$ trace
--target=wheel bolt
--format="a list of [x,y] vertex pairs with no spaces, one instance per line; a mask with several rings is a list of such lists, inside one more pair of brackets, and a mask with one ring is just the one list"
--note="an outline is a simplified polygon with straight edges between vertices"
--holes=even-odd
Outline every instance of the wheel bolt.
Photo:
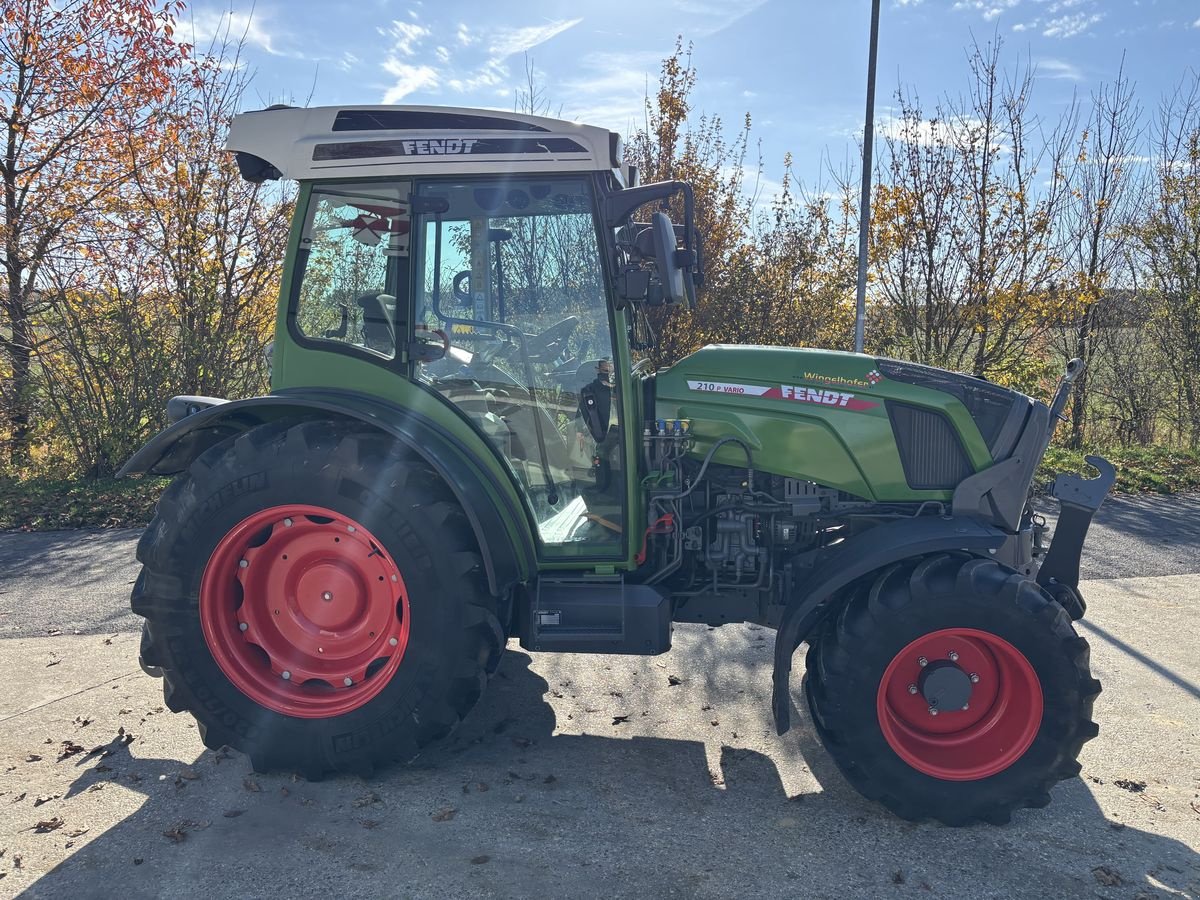
[[398,646],[398,640],[395,636],[389,639],[389,645],[393,647]]
[[352,525],[348,525],[347,528],[348,533],[356,533],[356,528]]
[[239,624],[239,630],[243,632],[247,631],[249,626],[244,621]]
[[391,580],[392,582],[396,582],[398,581],[398,577],[395,573],[391,575]]
[[326,590],[322,595],[322,599],[325,601],[332,601],[333,597],[332,593]]
[[967,711],[969,708],[969,704],[964,704],[961,708],[963,711]]
[[284,518],[283,523],[285,527],[291,527],[293,524],[293,519],[289,518]]
[[918,693],[918,688],[916,684],[910,683],[908,687],[908,694],[914,695]]
[[936,707],[930,706],[928,709],[929,714],[932,716],[938,716],[938,710]]
[[970,678],[971,683],[978,683],[980,679],[979,675],[976,673],[971,673]]
[[951,650],[948,654],[948,658],[952,661],[956,661],[959,659],[959,655],[957,651]]
[[353,679],[348,676],[343,679],[343,684],[348,687],[353,684]]
[[281,673],[281,677],[285,680],[291,680],[291,674],[289,670],[285,670]]
[[241,559],[239,562],[239,567],[244,568],[248,567],[249,563],[246,559]]
[[918,657],[918,662],[919,666],[924,667],[928,665],[928,660],[924,656]]

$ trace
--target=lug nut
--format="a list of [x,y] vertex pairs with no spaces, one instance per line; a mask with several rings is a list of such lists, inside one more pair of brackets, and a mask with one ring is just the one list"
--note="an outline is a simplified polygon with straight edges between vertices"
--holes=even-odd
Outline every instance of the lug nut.
[[285,680],[291,680],[291,674],[289,670],[285,670],[281,673],[281,677]]
[[970,678],[971,683],[978,683],[980,679],[979,675],[976,673],[971,673]]
[[239,625],[239,630],[243,632],[248,631],[248,624],[242,621]]
[[922,656],[918,658],[918,662],[919,666],[924,667],[928,666],[928,661],[926,657]]
[[326,590],[322,595],[322,599],[325,601],[332,601],[333,597],[332,593]]
[[398,581],[398,577],[396,574],[392,574],[390,579],[393,583]]
[[390,646],[394,647],[398,645],[398,639],[395,637],[391,637],[388,642]]
[[928,709],[929,714],[932,716],[938,716],[938,710],[936,707],[930,706]]
[[291,527],[293,524],[293,519],[289,518],[285,518],[283,521],[284,527]]
[[353,685],[353,679],[348,676],[343,679],[343,683],[346,687]]
[[964,711],[966,711],[969,709],[969,705],[970,704],[966,703],[960,708]]
[[951,650],[948,654],[948,658],[952,661],[956,661],[959,659],[959,655],[957,651]]
[[239,562],[239,567],[244,568],[248,567],[249,563],[246,559],[241,559]]
[[908,694],[914,695],[918,693],[918,688],[916,684],[909,684],[908,689]]
[[356,528],[352,525],[348,525],[347,528],[348,533],[356,533]]

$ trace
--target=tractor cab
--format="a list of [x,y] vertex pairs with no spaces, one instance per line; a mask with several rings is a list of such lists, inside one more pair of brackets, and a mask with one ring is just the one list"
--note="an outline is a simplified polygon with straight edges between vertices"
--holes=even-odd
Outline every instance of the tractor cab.
[[[636,171],[623,162],[619,136],[601,129],[537,117],[477,110],[359,107],[267,110],[235,117],[228,143],[248,179],[295,178],[301,186],[273,356],[273,388],[275,392],[332,382],[421,409],[433,395],[487,444],[519,493],[545,556],[613,558],[627,556],[626,526],[632,504],[630,466],[640,413],[635,407],[627,333],[642,305],[691,299],[698,267],[689,187],[678,183],[636,186]],[[676,229],[661,210],[638,225],[632,213],[651,204],[667,205],[678,195],[686,220]]]

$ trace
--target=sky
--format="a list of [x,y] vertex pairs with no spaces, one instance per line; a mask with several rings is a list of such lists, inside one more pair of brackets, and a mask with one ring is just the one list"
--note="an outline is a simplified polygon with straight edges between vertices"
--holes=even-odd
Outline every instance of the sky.
[[[748,112],[766,175],[759,187],[769,195],[781,174],[784,153],[792,153],[795,173],[812,188],[856,153],[862,131],[870,9],[870,0],[526,0],[438,0],[406,2],[391,0],[259,0],[255,3],[194,1],[179,23],[184,40],[191,33],[201,48],[224,26],[245,39],[245,61],[254,74],[246,108],[284,101],[301,105],[394,104],[469,106],[512,110],[530,62],[555,116],[628,133],[644,118],[644,98],[679,35],[691,43],[698,72],[695,111],[720,115],[732,134]],[[1192,69],[1200,68],[1200,0],[882,0],[876,118],[886,129],[899,84],[916,91],[929,107],[941,94],[961,95],[967,87],[966,48],[973,42],[1003,41],[1003,61],[1011,66],[1023,59],[1037,67],[1032,106],[1045,121],[1053,121],[1075,96],[1085,102],[1093,90],[1116,75],[1122,61],[1148,111]]]

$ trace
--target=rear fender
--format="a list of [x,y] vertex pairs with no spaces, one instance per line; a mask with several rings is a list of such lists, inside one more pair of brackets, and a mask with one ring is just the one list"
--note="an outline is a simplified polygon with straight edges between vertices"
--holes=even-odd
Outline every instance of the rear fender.
[[820,622],[835,611],[842,601],[841,590],[859,578],[905,559],[939,552],[962,551],[978,554],[987,554],[1003,545],[1007,537],[1003,531],[973,518],[945,517],[924,517],[899,520],[876,526],[864,534],[847,540],[840,550],[830,556],[797,586],[782,616],[775,643],[772,706],[777,732],[782,735],[790,728],[790,674],[795,650]]
[[525,511],[489,472],[472,462],[469,452],[447,429],[422,415],[371,396],[343,391],[308,389],[207,406],[181,419],[154,437],[123,466],[117,476],[136,474],[172,475],[184,471],[202,452],[220,442],[266,422],[285,420],[337,419],[357,422],[395,438],[431,466],[452,490],[470,522],[482,554],[490,589],[497,595],[515,583],[528,580],[536,570],[536,556]]

